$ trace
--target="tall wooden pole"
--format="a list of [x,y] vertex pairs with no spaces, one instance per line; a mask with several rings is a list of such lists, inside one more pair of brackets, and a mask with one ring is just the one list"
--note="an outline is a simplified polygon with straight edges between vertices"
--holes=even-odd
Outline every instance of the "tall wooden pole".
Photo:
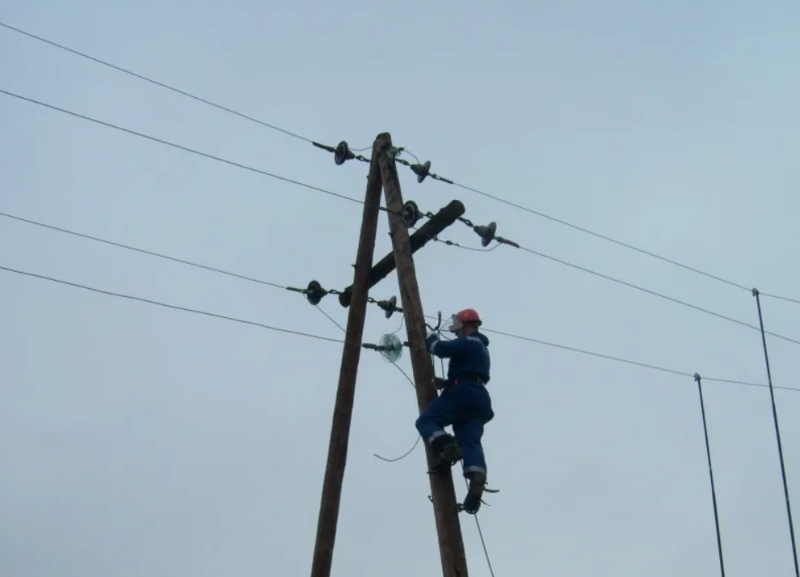
[[[377,137],[373,150],[372,162],[378,157],[389,217],[390,230],[395,258],[399,287],[404,314],[419,409],[423,411],[429,401],[437,396],[433,383],[434,373],[430,356],[425,349],[426,328],[408,232],[399,214],[402,208],[403,202],[395,161],[387,154],[392,144],[390,133],[382,133]],[[429,475],[438,536],[443,577],[468,577],[468,572],[458,513],[452,474],[449,470],[445,475]],[[432,454],[426,442],[426,451],[429,470],[432,466]]]
[[360,237],[356,260],[351,303],[349,311],[337,393],[335,403],[326,467],[323,484],[315,546],[310,577],[330,577],[348,447],[358,368],[367,307],[368,289],[368,278],[372,265],[381,199],[381,176],[376,152],[378,144],[376,140],[370,165]]

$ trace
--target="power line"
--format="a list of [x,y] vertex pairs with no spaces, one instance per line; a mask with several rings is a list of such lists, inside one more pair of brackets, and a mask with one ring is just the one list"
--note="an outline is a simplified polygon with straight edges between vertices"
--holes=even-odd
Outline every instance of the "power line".
[[[317,144],[311,139],[306,137],[183,90],[91,55],[2,22],[0,22],[1,27],[131,76],[236,116],[311,144]],[[553,222],[670,264],[730,286],[750,292],[752,289],[737,283],[680,262],[580,226],[486,192],[434,174],[429,174],[432,178],[474,193]],[[800,304],[800,300],[761,292],[762,296],[793,303]],[[421,165],[419,158],[409,150],[403,149]],[[366,147],[359,149],[352,149],[352,152],[360,152],[370,149]],[[348,200],[359,201],[345,196]],[[303,186],[309,185],[294,182]],[[223,162],[226,160],[214,158]],[[239,167],[254,170],[247,167]]]
[[[492,334],[496,334],[510,338],[534,343],[550,347],[604,359],[625,364],[631,365],[680,376],[694,378],[694,374],[687,372],[659,366],[614,356],[550,342],[525,336],[482,327],[480,331]],[[764,388],[769,388],[766,384],[719,378],[703,377],[703,381],[709,381],[746,386]],[[784,390],[800,392],[800,389],[786,387],[782,387]]]
[[[596,271],[569,262],[526,247],[520,246],[520,250],[558,263],[595,276],[599,277],[672,302],[695,310],[760,332],[760,328],[745,322],[684,301],[663,294]],[[765,331],[769,335],[792,343],[800,345],[800,341],[773,332]]]
[[529,213],[595,237],[612,243],[673,265],[728,285],[740,289],[745,290],[749,292],[751,289],[734,282],[657,254],[588,229],[510,201],[506,200],[502,198],[456,182],[450,182],[453,185]]
[[793,303],[798,304],[800,304],[800,300],[781,296],[766,293],[760,292],[761,297],[762,296],[767,297],[779,300]]
[[273,326],[247,320],[166,303],[140,297],[109,291],[51,277],[0,265],[0,270],[48,281],[106,295],[140,302],[152,305],[220,319],[270,330],[335,343],[346,343],[342,340]]
[[[64,109],[7,91],[0,89],[0,93],[89,121],[169,146],[247,170],[294,184],[359,204],[364,204],[364,201],[271,173],[206,153],[139,132]],[[744,326],[753,330],[761,330],[753,325],[703,308],[609,276],[527,248],[520,246],[521,250],[621,284],[705,313]],[[800,345],[800,341],[775,333],[767,331],[771,336]],[[449,241],[440,241],[461,248],[468,248]],[[471,249],[477,251],[481,249]]]
[[282,289],[287,289],[288,287],[256,278],[182,259],[116,242],[82,233],[35,221],[0,211],[0,216],[58,232],[82,238],[124,249],[198,268],[260,284]]
[[[479,227],[466,219],[460,219],[464,224],[484,237],[484,242],[498,241],[493,247],[480,249],[463,246],[448,240],[442,241],[434,237],[434,239],[449,246],[481,252],[485,252],[493,250],[504,244],[508,244],[525,252],[572,268],[663,299],[692,309],[760,332],[760,328],[756,326],[723,314],[671,297],[650,289],[645,288],[617,278],[526,247],[494,235],[494,231],[483,233],[479,229],[488,227]],[[769,331],[764,331],[769,335],[792,343],[800,345],[800,341]]]
[[[94,241],[160,258],[166,259],[177,263],[199,268],[267,286],[286,290],[290,288],[276,283],[243,275],[160,253],[139,248],[94,236],[39,222],[6,213],[0,212],[1,216],[28,224]],[[493,329],[483,328],[484,332],[491,333],[510,338],[529,342],[622,363],[681,376],[694,378],[694,374],[595,352]],[[764,384],[708,377],[703,377],[705,381],[710,381],[756,387],[769,387]],[[787,387],[775,387],[773,388],[794,391],[800,390]],[[428,319],[436,321],[438,317],[426,315]],[[404,326],[401,320],[401,325],[392,333],[396,333]],[[413,386],[413,380],[403,372],[405,376]],[[337,322],[322,311],[330,320],[339,326]]]
[[[364,201],[282,176],[207,153],[182,145],[94,118],[46,103],[8,91],[0,89],[0,93],[24,101],[78,118],[158,143],[239,168],[276,179],[318,192],[355,203],[364,205]],[[387,211],[385,207],[380,207],[382,211]]]
[[169,85],[87,54],[4,23],[0,21],[0,26],[7,29],[55,47],[137,78],[208,105],[271,129],[275,130],[305,142],[312,143],[310,139],[250,116]]

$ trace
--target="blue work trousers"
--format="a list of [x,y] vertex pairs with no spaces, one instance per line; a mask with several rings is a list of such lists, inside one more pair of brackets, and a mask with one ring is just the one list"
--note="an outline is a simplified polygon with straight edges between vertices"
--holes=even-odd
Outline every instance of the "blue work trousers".
[[477,383],[457,383],[450,386],[429,403],[416,422],[416,428],[425,442],[430,443],[432,439],[444,433],[444,427],[452,425],[455,438],[463,454],[463,470],[465,475],[473,471],[482,471],[486,475],[486,462],[481,442],[485,424],[494,418],[490,396],[485,386]]

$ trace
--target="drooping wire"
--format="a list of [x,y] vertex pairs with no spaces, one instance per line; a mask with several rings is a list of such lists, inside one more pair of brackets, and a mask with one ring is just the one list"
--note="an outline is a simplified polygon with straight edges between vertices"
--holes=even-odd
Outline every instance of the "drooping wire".
[[405,453],[398,457],[394,458],[387,458],[380,455],[376,453],[373,453],[373,456],[385,462],[394,463],[404,459],[410,455],[416,448],[418,446],[421,439],[421,436],[418,435],[416,440],[412,447]]
[[[364,205],[365,201],[338,193],[260,169],[246,165],[182,145],[104,121],[49,104],[2,89],[0,89],[0,93],[13,98],[43,107],[84,120],[161,144],[232,166],[289,183],[347,201]],[[390,212],[386,207],[379,206],[380,210]]]
[[[373,456],[383,461],[392,463],[393,462],[397,462],[407,457],[412,453],[419,443],[421,438],[418,434],[417,439],[410,449],[399,457],[395,458],[387,458],[373,452]],[[346,329],[330,315],[320,307],[316,306],[315,308],[322,314],[342,331],[346,333]],[[391,363],[409,382],[414,388],[416,388],[413,381],[404,370],[394,363]],[[401,322],[401,326],[394,332],[398,332],[403,326]]]
[[319,306],[313,307],[324,316],[331,322],[336,326],[343,332],[346,333],[346,329],[339,323],[329,314]]

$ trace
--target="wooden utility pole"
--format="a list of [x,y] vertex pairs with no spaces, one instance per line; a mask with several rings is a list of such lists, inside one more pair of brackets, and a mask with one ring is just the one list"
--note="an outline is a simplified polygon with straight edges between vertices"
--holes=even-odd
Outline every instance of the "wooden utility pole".
[[[403,203],[401,190],[395,160],[387,154],[392,146],[391,135],[386,132],[378,135],[373,148],[372,163],[378,157],[389,217],[390,233],[392,240],[402,305],[404,314],[419,410],[423,411],[429,402],[436,397],[436,390],[433,384],[434,372],[430,356],[425,348],[426,327],[408,232],[400,215]],[[443,577],[468,577],[468,572],[458,513],[452,474],[449,470],[445,475],[429,474],[439,545]],[[433,466],[431,449],[425,442],[428,468]],[[353,304],[355,307],[355,286]],[[461,205],[461,214],[465,210]]]
[[348,447],[358,368],[367,307],[368,289],[368,278],[372,265],[381,199],[381,179],[377,150],[378,140],[375,141],[370,165],[360,237],[356,260],[351,302],[349,311],[337,393],[336,397],[325,473],[323,483],[315,546],[310,577],[330,577]]

